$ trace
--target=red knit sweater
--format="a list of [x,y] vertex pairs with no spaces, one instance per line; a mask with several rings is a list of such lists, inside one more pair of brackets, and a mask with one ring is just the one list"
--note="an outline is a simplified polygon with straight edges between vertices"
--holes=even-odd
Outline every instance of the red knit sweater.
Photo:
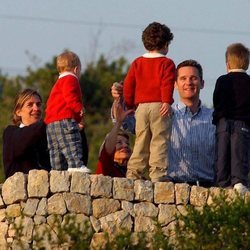
[[153,102],[165,102],[171,105],[173,102],[173,95],[175,76],[175,66],[174,62],[170,59],[164,56],[154,57],[145,57],[141,56],[134,60],[130,67],[130,68],[124,81],[124,97],[125,103],[128,108],[132,108],[140,103]]
[[78,123],[82,120],[80,113],[83,108],[82,99],[82,95],[79,82],[77,77],[71,73],[63,73],[56,82],[52,89],[49,97],[47,103],[45,121],[48,124],[57,121],[65,119],[75,119]]

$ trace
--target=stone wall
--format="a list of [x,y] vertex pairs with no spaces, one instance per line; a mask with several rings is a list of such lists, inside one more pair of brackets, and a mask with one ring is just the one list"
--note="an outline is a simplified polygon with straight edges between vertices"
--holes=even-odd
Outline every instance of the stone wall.
[[17,173],[6,180],[1,189],[0,204],[0,245],[2,250],[7,245],[15,245],[15,230],[10,220],[11,217],[17,224],[21,217],[24,225],[24,233],[23,240],[27,243],[27,247],[32,244],[33,235],[39,228],[51,226],[51,222],[55,216],[63,223],[65,217],[70,214],[76,215],[77,221],[88,222],[95,233],[93,239],[98,241],[98,237],[102,238],[105,231],[113,235],[122,228],[126,229],[133,232],[153,232],[156,228],[155,221],[157,220],[165,232],[172,228],[174,224],[175,213],[186,213],[185,205],[189,204],[196,207],[201,207],[212,202],[211,197],[219,193],[219,188],[212,188],[208,189],[196,186],[190,186],[187,184],[175,184],[171,182],[163,182],[153,183],[149,181],[136,180],[136,181],[124,178],[115,178],[99,175],[90,175],[78,172],[56,171],[47,172],[42,170],[31,170],[28,175],[21,173]]

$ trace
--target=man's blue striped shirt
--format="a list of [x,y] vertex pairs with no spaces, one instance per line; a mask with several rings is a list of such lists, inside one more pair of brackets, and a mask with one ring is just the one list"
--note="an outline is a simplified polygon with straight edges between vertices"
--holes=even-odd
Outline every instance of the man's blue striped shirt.
[[174,105],[173,110],[174,114],[173,119],[171,139],[169,150],[169,166],[167,172],[168,176],[174,181],[179,182],[213,181],[214,181],[215,172],[214,168],[215,158],[215,127],[212,123],[212,114],[213,110],[201,105],[197,113],[193,114],[192,113],[189,108],[182,103]]

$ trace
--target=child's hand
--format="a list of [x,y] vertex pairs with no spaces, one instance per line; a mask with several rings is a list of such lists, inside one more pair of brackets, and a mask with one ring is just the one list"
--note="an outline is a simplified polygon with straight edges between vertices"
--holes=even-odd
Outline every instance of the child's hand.
[[85,126],[84,122],[82,121],[79,123],[78,124],[79,130],[82,130]]
[[80,117],[82,117],[82,119],[85,113],[85,109],[83,108],[80,112]]
[[162,103],[162,105],[160,109],[160,114],[161,116],[165,116],[170,115],[172,111],[171,110],[171,105],[170,105],[167,103]]

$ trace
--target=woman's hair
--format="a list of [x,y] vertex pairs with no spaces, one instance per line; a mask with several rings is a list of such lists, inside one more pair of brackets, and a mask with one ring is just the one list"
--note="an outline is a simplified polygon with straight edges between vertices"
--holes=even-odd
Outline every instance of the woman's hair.
[[75,68],[76,67],[81,65],[80,59],[79,58],[74,52],[70,51],[65,51],[57,57],[57,69],[60,73],[65,71],[69,71]]
[[29,89],[25,89],[17,95],[14,102],[14,106],[12,114],[12,120],[14,125],[20,125],[22,121],[21,122],[21,117],[16,114],[16,112],[22,108],[27,100],[31,98],[33,96],[38,96],[42,103],[42,99],[39,93],[35,90]]
[[128,141],[129,139],[129,135],[125,132],[122,130],[120,130],[117,135],[120,136],[121,136],[127,139]]

